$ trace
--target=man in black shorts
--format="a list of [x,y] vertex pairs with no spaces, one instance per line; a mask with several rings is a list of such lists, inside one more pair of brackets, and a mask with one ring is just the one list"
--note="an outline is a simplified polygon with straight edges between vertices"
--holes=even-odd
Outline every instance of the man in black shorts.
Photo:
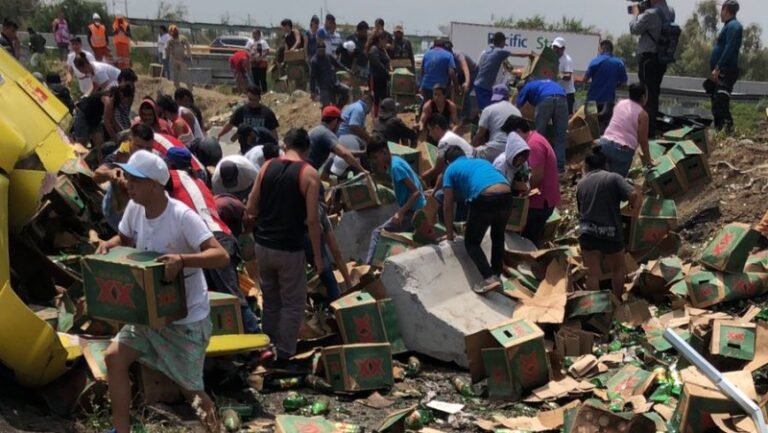
[[588,271],[587,278],[587,289],[592,290],[599,290],[601,270],[601,262],[603,258],[606,269],[612,276],[612,286],[614,294],[620,298],[623,291],[626,275],[624,256],[625,250],[620,205],[621,201],[628,201],[633,209],[640,209],[642,198],[630,183],[621,176],[604,170],[606,162],[605,157],[597,147],[585,160],[584,176],[578,184],[576,190],[577,203],[580,216],[580,235],[579,240],[583,259]]

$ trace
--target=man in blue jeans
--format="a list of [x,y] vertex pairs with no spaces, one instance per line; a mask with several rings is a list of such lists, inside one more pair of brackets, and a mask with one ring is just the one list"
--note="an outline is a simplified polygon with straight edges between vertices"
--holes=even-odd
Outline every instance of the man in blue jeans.
[[[483,281],[473,286],[472,290],[479,295],[502,288],[500,276],[503,271],[505,248],[505,230],[512,211],[512,200],[513,196],[509,183],[502,173],[486,160],[474,158],[467,158],[459,146],[450,146],[445,153],[448,165],[443,178],[443,188],[445,192],[444,210],[446,233],[448,241],[454,240],[453,219],[453,209],[455,196],[469,203],[470,209],[465,231],[464,241],[467,252],[481,274]],[[491,258],[490,265],[481,245],[482,241],[489,228],[491,232]]]
[[398,156],[391,156],[387,141],[380,135],[374,135],[367,148],[367,155],[373,169],[377,172],[390,174],[397,202],[400,207],[391,218],[372,232],[366,263],[371,264],[373,260],[376,248],[383,230],[391,232],[401,232],[413,230],[412,220],[414,213],[426,205],[426,200],[424,196],[421,182],[418,176],[407,162]]
[[517,106],[521,107],[527,103],[535,107],[535,118],[536,130],[546,137],[547,126],[551,121],[554,126],[554,135],[553,146],[556,155],[558,170],[561,174],[565,172],[566,154],[566,137],[569,117],[568,112],[568,105],[565,90],[557,83],[548,79],[529,81],[522,89],[517,99]]

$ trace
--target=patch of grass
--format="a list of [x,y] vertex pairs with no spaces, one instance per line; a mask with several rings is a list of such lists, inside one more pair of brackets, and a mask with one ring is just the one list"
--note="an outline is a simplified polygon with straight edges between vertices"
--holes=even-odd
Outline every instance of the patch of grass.
[[[731,102],[731,111],[735,124],[736,133],[740,135],[750,136],[754,135],[760,131],[766,121],[766,115],[765,110],[768,105],[768,100],[762,100],[756,103],[748,102]],[[711,110],[711,101],[704,101],[699,105],[704,109]]]

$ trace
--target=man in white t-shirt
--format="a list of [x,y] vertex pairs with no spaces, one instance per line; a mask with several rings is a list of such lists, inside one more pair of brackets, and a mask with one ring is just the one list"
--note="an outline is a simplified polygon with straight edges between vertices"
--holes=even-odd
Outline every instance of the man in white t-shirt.
[[445,159],[445,153],[448,147],[456,145],[460,147],[468,158],[473,158],[474,148],[464,139],[449,129],[449,120],[441,114],[437,113],[431,116],[427,123],[428,133],[433,140],[438,143],[438,154],[437,159],[433,167],[422,174],[422,178],[427,182],[436,181],[438,176],[442,174],[447,165]]
[[170,65],[169,58],[167,55],[166,49],[169,41],[171,37],[166,26],[162,25],[159,28],[159,33],[157,43],[157,57],[158,63],[163,64],[163,71],[162,76],[166,78],[166,79],[170,79]]
[[261,89],[262,93],[266,93],[267,89],[267,84],[268,56],[270,52],[270,48],[268,44],[264,39],[260,30],[254,30],[252,34],[252,38],[248,41],[245,47],[249,54],[251,63],[251,71],[254,84]]
[[509,93],[507,84],[500,84],[493,87],[492,91],[491,104],[483,109],[478,124],[479,129],[472,139],[472,145],[475,149],[474,157],[485,159],[493,163],[499,155],[505,152],[505,148],[508,134],[502,130],[505,123],[510,116],[515,116],[522,117],[521,112],[509,100]]
[[78,37],[73,37],[70,41],[70,46],[71,50],[67,57],[67,71],[68,69],[67,85],[73,77],[77,79],[80,91],[84,95],[90,92],[92,85],[91,78],[77,70],[74,65],[75,57],[81,53],[85,53],[87,60],[92,63],[96,62],[94,55],[88,51],[82,49],[82,40]]
[[212,324],[209,317],[210,309],[206,284],[202,269],[216,269],[229,265],[229,257],[200,216],[183,203],[167,196],[164,188],[171,176],[163,159],[144,149],[134,153],[126,164],[118,164],[125,174],[131,199],[119,225],[119,234],[108,241],[100,241],[97,253],[103,254],[118,246],[130,246],[142,251],[151,251],[164,254],[156,260],[165,264],[165,280],[174,280],[181,274],[184,279],[188,314],[185,318],[160,328],[152,328],[141,325],[124,325],[105,352],[105,359],[114,427],[116,432],[129,432],[131,395],[129,369],[136,360],[163,373],[177,383],[190,403],[197,399],[205,415],[203,422],[210,431],[218,431],[218,419],[213,402],[204,390],[203,365],[212,330]]
[[566,42],[564,38],[558,37],[552,42],[552,48],[559,57],[559,74],[560,78],[559,82],[566,92],[568,105],[569,115],[573,114],[575,101],[575,87],[573,73],[574,75],[574,64],[572,59],[566,52]]

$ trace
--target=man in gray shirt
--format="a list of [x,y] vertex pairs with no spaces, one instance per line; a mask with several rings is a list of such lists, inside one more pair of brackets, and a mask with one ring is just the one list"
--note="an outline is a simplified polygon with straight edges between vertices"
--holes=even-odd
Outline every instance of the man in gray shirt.
[[522,117],[521,111],[509,101],[509,94],[507,85],[500,84],[493,87],[492,91],[491,104],[482,111],[479,122],[479,128],[472,141],[472,146],[475,148],[474,153],[474,157],[485,159],[492,163],[505,149],[508,134],[503,131],[502,127],[506,121],[511,116],[515,116]]
[[667,65],[659,61],[658,52],[658,42],[665,22],[675,22],[675,11],[668,6],[665,0],[650,0],[651,8],[641,13],[637,4],[633,8],[633,18],[629,25],[631,34],[640,36],[637,49],[639,63],[638,72],[639,80],[647,87],[648,99],[645,108],[649,115],[650,120],[649,127],[649,137],[656,137],[656,119],[658,111],[661,84],[667,69]]

